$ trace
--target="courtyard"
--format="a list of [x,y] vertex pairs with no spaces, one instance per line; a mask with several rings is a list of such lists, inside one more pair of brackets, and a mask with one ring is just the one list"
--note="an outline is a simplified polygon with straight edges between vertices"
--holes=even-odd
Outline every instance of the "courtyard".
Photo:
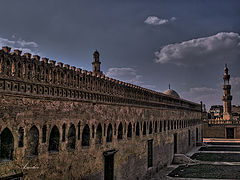
[[192,162],[187,163],[183,164],[173,164],[165,168],[158,173],[152,180],[163,179],[181,180],[184,179],[190,180],[199,179],[226,179],[224,180],[231,179],[240,179],[240,142],[237,140],[228,140],[222,139],[222,142],[220,139],[214,140],[216,139],[205,139],[203,146],[197,147],[191,152],[187,153],[187,157],[191,158]]

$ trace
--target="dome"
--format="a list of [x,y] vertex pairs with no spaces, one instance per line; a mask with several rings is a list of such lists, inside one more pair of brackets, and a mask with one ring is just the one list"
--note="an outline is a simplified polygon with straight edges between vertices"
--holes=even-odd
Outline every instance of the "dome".
[[179,94],[175,91],[171,89],[169,89],[163,92],[163,93],[167,95],[172,96],[176,98],[180,98]]

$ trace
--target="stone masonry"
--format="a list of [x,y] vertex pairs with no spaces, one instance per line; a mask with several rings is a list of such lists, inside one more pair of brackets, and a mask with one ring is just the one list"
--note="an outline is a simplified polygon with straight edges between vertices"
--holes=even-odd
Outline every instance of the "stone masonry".
[[97,67],[93,67],[93,73],[58,62],[57,66],[55,61],[42,58],[26,53],[22,56],[20,50],[11,51],[10,47],[3,47],[0,51],[0,170],[0,178],[15,177],[22,177],[26,179],[57,179],[94,179],[98,180],[105,179],[129,180],[136,179],[148,179],[161,168],[171,163],[174,153],[185,153],[202,141],[201,105],[182,99],[147,89],[107,77],[100,70],[99,52],[94,52],[94,63],[98,58]]

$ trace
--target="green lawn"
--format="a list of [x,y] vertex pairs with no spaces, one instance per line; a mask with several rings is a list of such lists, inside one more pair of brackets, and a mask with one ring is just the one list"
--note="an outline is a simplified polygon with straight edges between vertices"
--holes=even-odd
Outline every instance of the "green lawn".
[[185,166],[180,166],[171,172],[168,176],[174,177],[191,178],[200,178],[213,179],[211,178],[220,179],[240,179],[240,166],[239,166],[218,165],[200,164],[199,164],[197,165],[191,165],[187,167]]
[[190,158],[202,161],[206,161],[219,162],[240,162],[240,154],[238,153],[196,153]]
[[198,150],[201,151],[240,151],[240,147],[202,147]]

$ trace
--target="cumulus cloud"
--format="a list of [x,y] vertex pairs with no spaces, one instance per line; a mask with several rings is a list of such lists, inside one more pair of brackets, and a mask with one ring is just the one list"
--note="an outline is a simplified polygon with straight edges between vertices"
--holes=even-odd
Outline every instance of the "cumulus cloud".
[[197,103],[201,103],[199,102],[201,101],[208,106],[206,107],[209,108],[210,108],[211,105],[220,104],[222,104],[222,100],[221,102],[222,97],[222,93],[221,89],[218,89],[206,87],[194,87],[192,88],[191,88],[187,91],[181,93],[181,94],[184,99],[189,99],[187,100],[193,101]]
[[235,87],[239,88],[240,91],[240,77],[231,77],[230,80],[230,84],[233,86],[237,86]]
[[106,71],[106,76],[126,82],[137,85],[141,86],[146,88],[153,89],[157,86],[154,85],[144,84],[144,82],[142,80],[142,75],[137,74],[137,71],[133,68],[109,68],[107,72]]
[[240,105],[240,77],[231,77],[230,82],[230,83],[232,86],[233,104]]
[[178,65],[202,65],[208,63],[218,63],[233,62],[240,58],[240,37],[238,33],[228,32],[222,32],[215,35],[207,37],[200,38],[182,42],[180,43],[170,44],[163,47],[159,51],[155,52],[155,61],[158,63],[170,63]]
[[109,68],[106,74],[106,76],[107,76],[117,79],[130,83],[135,84],[140,84],[143,82],[140,80],[142,76],[137,74],[135,69],[133,68]]
[[200,96],[209,95],[215,94],[219,91],[217,89],[205,87],[196,87],[194,88],[190,88],[190,91],[189,91],[192,95],[196,95],[196,94]]
[[[222,97],[223,95],[222,84],[217,84],[218,88],[200,87],[195,87],[191,88],[187,91],[181,93],[182,96],[187,99],[198,103],[201,101],[206,104],[209,109],[211,105],[222,105]],[[230,81],[231,87],[232,85],[231,92],[231,93],[233,97],[232,104],[236,105],[240,105],[240,77],[231,77]]]
[[[29,42],[21,39],[15,40],[11,40],[4,38],[0,37],[0,47],[4,46],[8,46],[12,48],[13,49],[17,49],[21,50],[25,53],[26,52],[33,54],[37,54],[38,50],[36,49],[39,47],[37,43],[33,42]],[[15,38],[16,36],[17,35],[13,35],[12,38]]]
[[152,25],[157,25],[155,26],[160,25],[162,25],[168,23],[170,21],[175,21],[176,19],[176,17],[172,17],[169,19],[163,19],[156,16],[148,16],[144,22],[144,23]]

